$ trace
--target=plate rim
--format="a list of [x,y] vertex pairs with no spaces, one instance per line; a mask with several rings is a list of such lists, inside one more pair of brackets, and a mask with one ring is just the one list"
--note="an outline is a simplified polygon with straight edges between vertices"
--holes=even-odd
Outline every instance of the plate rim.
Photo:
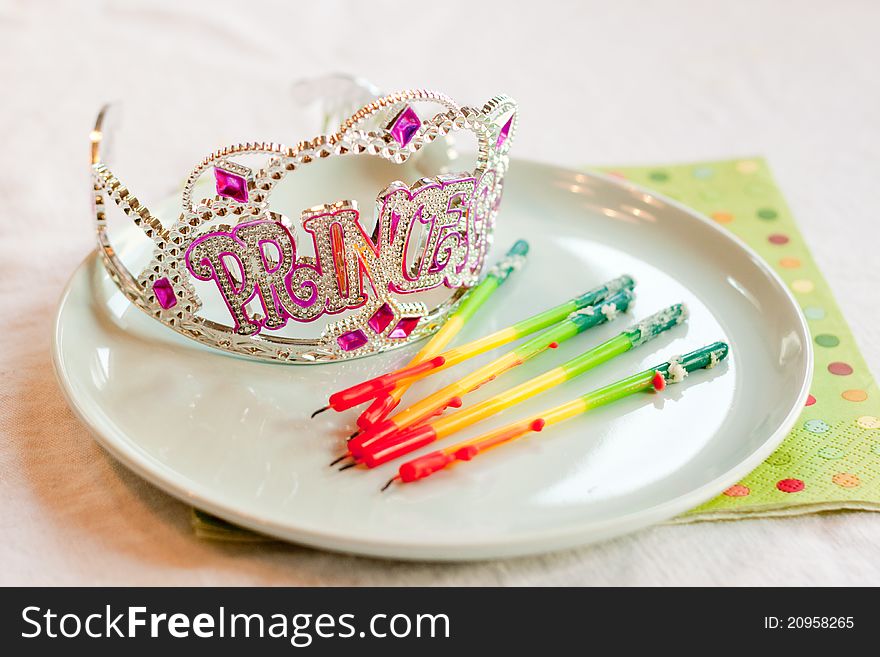
[[779,275],[759,254],[741,239],[696,210],[653,190],[592,169],[581,170],[528,159],[512,158],[512,166],[535,167],[556,173],[569,173],[591,177],[610,185],[652,196],[705,225],[735,244],[767,275],[774,280],[795,312],[804,347],[804,369],[801,375],[801,387],[795,402],[779,425],[755,451],[732,468],[694,489],[664,502],[601,521],[591,521],[584,524],[572,524],[551,530],[518,532],[500,539],[476,539],[466,543],[437,541],[407,542],[353,538],[333,532],[317,532],[310,529],[295,528],[214,500],[201,484],[183,486],[177,472],[154,460],[139,458],[137,446],[124,433],[92,416],[78,399],[72,382],[65,376],[61,344],[61,315],[78,272],[98,257],[94,250],[74,269],[58,300],[52,323],[51,360],[55,377],[69,406],[99,444],[118,461],[148,482],[180,500],[237,525],[266,535],[313,548],[371,557],[410,561],[431,561],[446,562],[506,558],[544,553],[587,545],[652,525],[694,508],[715,496],[753,470],[771,454],[785,438],[799,417],[807,400],[814,371],[814,352],[808,323],[792,292]]

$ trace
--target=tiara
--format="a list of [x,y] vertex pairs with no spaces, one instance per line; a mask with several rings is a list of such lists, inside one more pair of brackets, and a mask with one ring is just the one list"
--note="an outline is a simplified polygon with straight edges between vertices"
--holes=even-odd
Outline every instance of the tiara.
[[[101,153],[107,107],[101,110],[91,136],[95,211],[99,252],[110,277],[130,302],[181,335],[218,349],[261,360],[306,363],[324,362],[366,355],[406,345],[435,331],[480,277],[491,241],[517,118],[515,101],[505,96],[494,97],[480,109],[460,106],[444,94],[423,90],[409,90],[376,98],[342,121],[337,130],[291,147],[269,142],[240,143],[219,149],[204,158],[185,178],[177,220],[161,221],[112,173]],[[339,200],[302,210],[297,222],[277,210],[271,199],[284,180],[302,168],[328,158],[366,154],[403,165],[427,144],[456,133],[471,133],[477,140],[476,164],[472,170],[420,178],[410,185],[395,180],[377,194],[374,217],[364,217],[354,200]],[[151,242],[140,266],[129,268],[111,242],[107,216],[109,198]],[[302,334],[317,319],[324,323],[308,338]],[[429,118],[426,108],[433,105],[440,110]]]

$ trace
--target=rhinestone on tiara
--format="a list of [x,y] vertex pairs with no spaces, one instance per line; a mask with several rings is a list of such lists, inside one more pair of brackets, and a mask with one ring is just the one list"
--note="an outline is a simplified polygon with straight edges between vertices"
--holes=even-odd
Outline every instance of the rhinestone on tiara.
[[[92,133],[92,165],[99,252],[113,281],[130,302],[176,332],[211,347],[260,360],[296,363],[315,363],[358,357],[406,345],[435,331],[467,290],[479,280],[491,242],[517,119],[515,101],[505,96],[494,97],[480,109],[460,106],[444,94],[423,90],[409,90],[380,97],[353,113],[333,132],[290,147],[270,142],[248,142],[226,146],[205,157],[186,178],[177,218],[158,218],[116,177],[102,157],[105,107]],[[343,199],[304,209],[294,222],[273,203],[273,192],[297,170],[335,156],[368,155],[402,165],[431,142],[458,133],[471,133],[477,140],[476,164],[472,170],[423,177],[409,183],[396,180],[377,193],[375,214],[362,212],[356,201]],[[147,262],[130,270],[110,240],[107,198],[112,200],[151,242]],[[315,320],[322,324],[307,331]]]

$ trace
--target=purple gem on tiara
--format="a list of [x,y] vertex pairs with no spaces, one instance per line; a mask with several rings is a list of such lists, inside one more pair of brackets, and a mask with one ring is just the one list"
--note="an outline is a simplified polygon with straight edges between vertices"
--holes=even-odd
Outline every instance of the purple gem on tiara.
[[337,337],[337,342],[342,350],[347,351],[353,351],[365,345],[368,341],[366,334],[361,329],[357,329],[343,334]]
[[506,141],[508,137],[514,120],[515,114],[514,112],[509,118],[506,122],[502,127],[499,133],[495,146],[496,150],[500,149]]
[[418,325],[420,318],[416,316],[411,316],[409,317],[403,317],[389,334],[388,337],[395,339],[400,339],[408,337],[416,327]]
[[394,313],[390,306],[385,302],[370,318],[367,323],[372,330],[377,334],[381,334],[387,327],[394,318]]
[[153,284],[152,289],[158,303],[164,309],[168,309],[174,307],[177,303],[177,299],[174,290],[167,277],[163,277],[156,280]]
[[243,176],[230,172],[218,167],[214,167],[214,172],[216,183],[216,193],[220,196],[230,198],[240,203],[246,203],[248,199],[247,181]]
[[401,147],[405,147],[412,139],[421,126],[422,123],[415,111],[408,105],[404,110],[399,113],[393,121],[389,131],[393,138],[398,142]]

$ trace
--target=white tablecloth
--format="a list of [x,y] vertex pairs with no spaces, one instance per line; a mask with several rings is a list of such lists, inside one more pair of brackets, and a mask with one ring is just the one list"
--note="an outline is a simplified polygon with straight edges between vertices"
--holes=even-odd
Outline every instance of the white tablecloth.
[[[537,3],[450,1],[429,5],[403,1],[302,3],[141,1],[56,3],[0,1],[0,128],[3,163],[0,190],[5,209],[0,242],[0,299],[2,303],[0,437],[0,584],[451,584],[554,585],[587,584],[880,584],[880,516],[860,513],[658,527],[600,545],[541,557],[459,565],[396,563],[348,557],[288,545],[226,545],[194,539],[186,506],[127,472],[99,449],[66,406],[53,377],[49,355],[52,313],[72,268],[93,248],[87,168],[87,135],[97,106],[108,98],[145,99],[140,109],[173,115],[178,107],[197,107],[253,84],[255,113],[266,111],[259,92],[289,79],[341,70],[358,72],[384,88],[435,87],[474,105],[501,89],[519,99],[523,118],[515,155],[569,165],[671,162],[757,154],[766,155],[876,377],[880,372],[878,180],[880,176],[879,4],[872,2],[603,2]],[[217,143],[187,143],[185,136],[174,145],[193,163]],[[289,135],[241,133],[241,139],[293,140]]]

